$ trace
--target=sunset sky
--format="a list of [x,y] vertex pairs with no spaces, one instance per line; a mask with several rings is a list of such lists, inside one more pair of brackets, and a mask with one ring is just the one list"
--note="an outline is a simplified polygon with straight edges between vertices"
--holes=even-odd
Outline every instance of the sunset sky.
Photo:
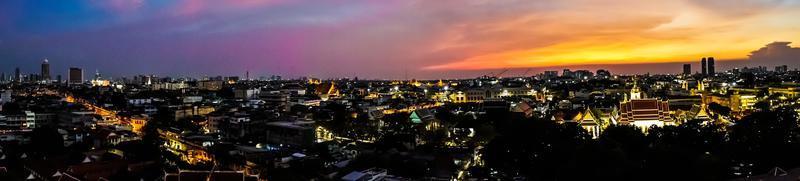
[[[607,65],[612,70],[620,64],[633,64],[698,61],[700,57],[713,56],[720,61],[748,59],[749,53],[775,41],[796,42],[790,46],[800,45],[800,0],[568,0],[548,1],[526,0],[512,1],[494,0],[260,0],[123,0],[1,0],[0,5],[0,72],[11,73],[16,66],[33,73],[43,58],[48,58],[55,69],[64,71],[71,66],[81,67],[92,73],[96,69],[111,75],[158,74],[184,76],[221,75],[243,75],[246,70],[253,75],[269,75],[329,77],[401,78],[405,77],[424,78],[477,76],[492,69],[562,67]],[[622,72],[678,72],[680,67],[651,66],[634,70],[616,68]]]

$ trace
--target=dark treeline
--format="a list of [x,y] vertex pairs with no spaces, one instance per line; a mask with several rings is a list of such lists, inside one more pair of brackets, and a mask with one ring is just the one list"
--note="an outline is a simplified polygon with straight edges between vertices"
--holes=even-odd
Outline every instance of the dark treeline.
[[706,125],[698,121],[692,121],[675,126],[653,127],[646,134],[637,128],[630,126],[608,126],[598,139],[593,139],[581,128],[575,124],[559,124],[546,120],[514,120],[506,131],[502,132],[485,147],[483,159],[489,172],[497,178],[535,180],[725,180],[752,175],[764,174],[777,166],[786,170],[800,166],[800,140],[797,111],[790,109],[780,109],[775,111],[757,112],[738,121],[733,126]]

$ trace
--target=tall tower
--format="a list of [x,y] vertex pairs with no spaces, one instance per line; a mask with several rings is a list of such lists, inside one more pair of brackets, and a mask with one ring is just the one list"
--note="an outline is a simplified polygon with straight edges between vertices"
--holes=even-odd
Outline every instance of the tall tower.
[[714,74],[715,76],[715,62],[714,57],[708,57],[707,60],[707,66],[708,66],[707,68],[708,74],[713,76]]
[[14,82],[21,82],[22,76],[21,78],[21,73],[19,67],[18,67],[15,69]]
[[686,75],[690,75],[692,74],[691,69],[691,64],[684,64],[683,67],[683,74]]
[[644,97],[641,91],[638,86],[638,82],[635,80],[634,79],[634,84],[630,92],[630,100],[634,100],[643,99]]
[[69,84],[81,84],[84,82],[83,75],[83,71],[81,68],[71,67],[69,70]]
[[705,57],[703,57],[701,61],[701,69],[702,75],[706,75],[708,74],[707,69],[708,71],[707,66],[707,61]]
[[41,65],[41,78],[42,80],[47,82],[51,80],[50,69],[50,65],[48,59],[44,59],[42,64]]

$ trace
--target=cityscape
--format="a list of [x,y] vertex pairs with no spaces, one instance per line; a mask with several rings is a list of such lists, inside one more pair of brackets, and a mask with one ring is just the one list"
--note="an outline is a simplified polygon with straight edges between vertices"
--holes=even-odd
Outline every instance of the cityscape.
[[[164,3],[142,0],[124,0],[47,3],[10,0],[0,5],[0,52],[0,180],[53,181],[371,181],[454,180],[800,180],[800,47],[793,47],[800,31],[800,3],[748,1],[733,5],[712,0],[646,3],[622,1],[597,4],[575,0],[547,3],[465,1],[461,2],[403,2],[209,1],[201,0]],[[639,25],[658,20],[663,14],[671,20],[640,29]],[[654,6],[673,7],[684,10],[678,13]],[[709,27],[695,32],[695,23]]]

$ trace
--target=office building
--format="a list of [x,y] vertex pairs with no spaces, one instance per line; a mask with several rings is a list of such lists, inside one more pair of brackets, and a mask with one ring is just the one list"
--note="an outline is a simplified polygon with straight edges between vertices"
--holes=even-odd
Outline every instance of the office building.
[[79,68],[71,67],[69,70],[69,84],[80,84],[84,82],[83,75],[83,70]]
[[683,67],[683,74],[686,75],[690,75],[692,74],[691,69],[691,64],[684,64]]
[[543,79],[550,79],[558,77],[558,72],[556,71],[544,71],[544,72],[542,76]]
[[562,73],[562,77],[571,77],[573,76],[573,72],[569,69],[564,69]]
[[13,81],[17,82],[21,82],[22,78],[21,73],[19,68],[18,66],[15,70],[14,80]]
[[701,64],[701,71],[702,75],[708,75],[707,68],[707,61],[705,57],[703,59],[702,57]]
[[714,57],[708,57],[707,60],[707,67],[708,65],[707,70],[708,74],[713,76],[714,74],[715,76],[715,62]]
[[42,64],[41,65],[41,80],[45,81],[49,81],[51,80],[50,69],[50,65],[48,60],[46,59],[44,59]]
[[788,67],[787,65],[783,65],[781,66],[776,66],[775,68],[775,72],[780,73],[784,73],[788,72]]

